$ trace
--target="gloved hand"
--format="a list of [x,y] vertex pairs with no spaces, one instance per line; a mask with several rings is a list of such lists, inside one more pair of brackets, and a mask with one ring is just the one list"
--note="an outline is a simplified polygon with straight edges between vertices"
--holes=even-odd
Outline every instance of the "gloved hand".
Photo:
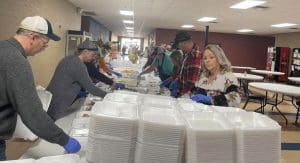
[[212,100],[211,96],[207,96],[202,94],[195,94],[197,95],[193,95],[191,98],[192,100],[197,102],[210,105],[211,103],[212,105],[211,100]]
[[121,83],[115,83],[115,88],[118,89],[124,89],[125,88],[125,84]]
[[122,74],[117,72],[114,72],[114,74],[118,77],[122,77]]
[[113,70],[113,67],[111,63],[107,63],[110,69]]
[[178,82],[179,81],[175,80],[171,82],[169,86],[169,88],[171,92],[171,94],[169,94],[173,97],[177,97],[178,95]]
[[173,80],[167,79],[165,80],[160,83],[160,88],[165,88],[163,87],[169,88],[169,86],[172,81]]
[[67,153],[74,153],[78,152],[81,148],[81,146],[79,142],[75,139],[70,137],[67,144],[65,146],[64,144],[64,149],[65,149]]

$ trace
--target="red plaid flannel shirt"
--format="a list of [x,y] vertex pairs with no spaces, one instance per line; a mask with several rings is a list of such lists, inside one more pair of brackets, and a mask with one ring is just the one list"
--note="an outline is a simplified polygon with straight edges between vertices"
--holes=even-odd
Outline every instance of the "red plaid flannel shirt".
[[195,84],[199,79],[199,78],[201,67],[202,52],[201,52],[196,44],[194,44],[194,46],[192,50],[188,53],[184,55],[183,60],[184,62],[184,58],[187,57],[184,63],[181,74],[179,74],[179,96],[183,95],[188,92],[193,88]]

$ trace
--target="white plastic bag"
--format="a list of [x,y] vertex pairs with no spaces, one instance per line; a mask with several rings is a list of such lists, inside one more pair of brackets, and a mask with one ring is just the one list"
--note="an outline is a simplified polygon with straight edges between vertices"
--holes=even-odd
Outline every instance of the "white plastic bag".
[[[37,139],[38,137],[29,130],[22,121],[19,115],[17,117],[17,122],[15,131],[13,135],[14,138],[24,138],[22,139],[33,141]],[[48,109],[52,98],[52,94],[49,92],[45,90],[46,89],[40,86],[37,86],[36,89],[39,97],[43,105],[43,108],[46,112]]]

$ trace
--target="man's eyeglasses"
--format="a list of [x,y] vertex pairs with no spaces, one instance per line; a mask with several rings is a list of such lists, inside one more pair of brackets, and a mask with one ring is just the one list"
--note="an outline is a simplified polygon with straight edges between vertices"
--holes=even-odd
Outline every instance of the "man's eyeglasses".
[[43,35],[39,34],[38,36],[42,42],[43,43],[43,47],[46,47],[44,48],[48,47],[49,38]]

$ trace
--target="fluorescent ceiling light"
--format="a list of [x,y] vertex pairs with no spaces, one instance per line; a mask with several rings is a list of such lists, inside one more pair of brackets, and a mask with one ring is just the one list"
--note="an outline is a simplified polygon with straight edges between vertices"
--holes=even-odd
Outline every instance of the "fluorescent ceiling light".
[[218,18],[210,17],[203,17],[199,19],[198,20],[198,21],[205,22],[210,22],[215,20]]
[[280,28],[294,26],[298,24],[286,23],[280,23],[282,24],[277,24],[271,25],[271,27],[275,27]]
[[123,20],[123,23],[132,24],[134,23],[134,21],[128,20]]
[[245,33],[255,31],[251,29],[240,29],[236,31],[238,32]]
[[193,25],[183,25],[180,27],[185,28],[193,28],[195,26]]
[[123,15],[127,15],[131,16],[134,15],[133,11],[120,10],[120,14]]
[[246,0],[244,1],[243,1],[239,3],[233,5],[229,8],[238,9],[248,9],[262,4],[266,3],[266,1],[254,0]]
[[135,28],[131,27],[126,27],[127,30],[133,30]]

